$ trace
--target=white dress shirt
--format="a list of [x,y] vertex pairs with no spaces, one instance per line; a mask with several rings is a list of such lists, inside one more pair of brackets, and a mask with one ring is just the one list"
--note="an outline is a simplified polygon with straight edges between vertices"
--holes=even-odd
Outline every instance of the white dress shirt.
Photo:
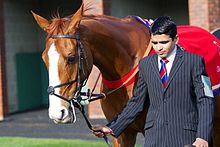
[[[175,58],[176,54],[177,47],[176,44],[173,50],[166,58],[166,59],[170,62],[166,63],[166,67],[168,78],[171,70],[171,68],[173,64],[173,62]],[[160,71],[161,65],[160,60],[162,59],[158,56],[158,66]]]

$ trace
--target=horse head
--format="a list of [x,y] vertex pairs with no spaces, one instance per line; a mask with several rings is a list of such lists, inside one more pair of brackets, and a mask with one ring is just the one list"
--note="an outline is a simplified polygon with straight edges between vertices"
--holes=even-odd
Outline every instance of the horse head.
[[39,26],[47,33],[46,47],[42,55],[42,58],[48,70],[49,76],[49,86],[48,90],[49,94],[49,117],[57,123],[70,123],[75,122],[76,118],[75,114],[74,105],[70,103],[74,100],[80,96],[79,93],[91,71],[93,63],[91,53],[89,53],[89,50],[85,50],[82,46],[78,29],[83,13],[83,4],[75,14],[61,19],[58,15],[49,21],[33,12],[32,13]]

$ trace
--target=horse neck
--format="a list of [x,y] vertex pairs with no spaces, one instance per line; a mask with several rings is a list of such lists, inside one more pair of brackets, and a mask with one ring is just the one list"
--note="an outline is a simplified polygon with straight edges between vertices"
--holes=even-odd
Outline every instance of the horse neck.
[[106,79],[111,80],[115,80],[120,78],[124,75],[128,73],[133,67],[135,62],[137,63],[137,56],[138,50],[134,50],[132,43],[129,43],[129,37],[127,31],[130,28],[126,27],[120,27],[120,24],[114,23],[116,24],[109,22],[109,23],[98,21],[100,20],[85,20],[83,21],[82,21],[80,26],[80,30],[82,41],[83,46],[87,49],[91,50],[91,51],[93,58],[93,64],[97,67],[98,67],[101,72],[103,77]]

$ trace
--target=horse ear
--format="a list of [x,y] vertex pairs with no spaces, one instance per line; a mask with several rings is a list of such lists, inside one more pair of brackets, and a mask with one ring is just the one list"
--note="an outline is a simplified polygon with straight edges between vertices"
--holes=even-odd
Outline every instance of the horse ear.
[[84,6],[83,3],[78,10],[72,17],[68,28],[66,32],[65,33],[65,34],[69,34],[68,33],[73,31],[74,29],[75,28],[79,25],[83,14],[83,10]]
[[46,19],[36,14],[32,11],[31,12],[38,24],[43,30],[47,32],[49,28],[50,22]]

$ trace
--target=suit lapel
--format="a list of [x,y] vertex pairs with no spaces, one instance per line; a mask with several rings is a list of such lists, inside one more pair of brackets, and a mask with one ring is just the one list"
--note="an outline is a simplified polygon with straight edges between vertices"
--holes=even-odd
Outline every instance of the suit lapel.
[[162,83],[159,72],[158,63],[158,57],[156,53],[152,55],[152,61],[150,65],[152,66],[152,72],[153,72],[155,76],[154,75],[155,79],[155,83],[156,81],[158,83],[158,87],[155,87],[162,90],[160,91],[164,91],[163,83]]
[[176,56],[173,63],[170,73],[169,77],[168,78],[167,84],[165,90],[166,90],[173,79],[177,73],[177,72],[181,66],[183,62],[183,55],[184,51],[178,46]]
[[[155,74],[156,79],[160,81],[161,81],[161,80],[159,72],[158,63],[158,57],[155,53],[153,56],[152,54],[152,62],[151,66],[152,64],[152,69]],[[162,82],[161,83],[162,85]]]

